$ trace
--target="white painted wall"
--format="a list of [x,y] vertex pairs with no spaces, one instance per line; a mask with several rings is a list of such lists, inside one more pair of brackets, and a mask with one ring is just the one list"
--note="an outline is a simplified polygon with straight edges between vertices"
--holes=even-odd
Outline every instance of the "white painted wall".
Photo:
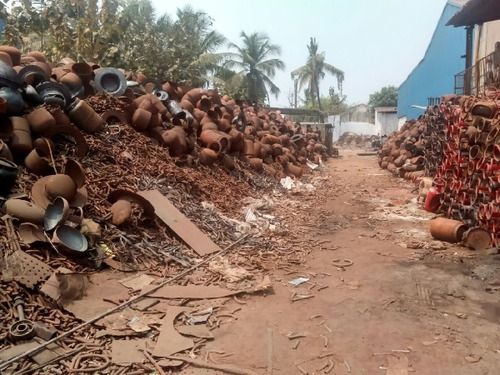
[[380,112],[376,111],[375,116],[375,123],[376,133],[382,136],[389,135],[393,132],[398,130],[398,121],[397,112]]
[[402,127],[407,121],[407,117],[405,116],[404,116],[398,119],[398,129],[399,131]]
[[342,134],[346,132],[351,132],[356,134],[365,135],[377,135],[377,133],[375,125],[367,122],[340,122],[339,116],[328,116],[328,122],[334,124],[333,137],[333,142],[337,141]]
[[473,64],[480,59],[494,52],[495,50],[495,44],[500,41],[500,20],[496,21],[488,22],[481,25],[475,27],[474,34],[474,59]]

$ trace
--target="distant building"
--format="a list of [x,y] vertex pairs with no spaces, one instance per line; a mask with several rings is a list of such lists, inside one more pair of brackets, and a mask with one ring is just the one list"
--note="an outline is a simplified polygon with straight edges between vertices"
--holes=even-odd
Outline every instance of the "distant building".
[[398,130],[398,124],[397,107],[375,107],[375,128],[376,134],[381,136],[388,135],[397,130]]
[[416,118],[424,112],[424,108],[429,104],[429,100],[454,92],[454,75],[466,67],[462,57],[465,52],[465,38],[466,34],[464,29],[447,27],[446,25],[450,18],[460,10],[467,0],[448,0],[443,10],[430,42],[423,58],[399,87],[397,114],[400,124],[407,120]]
[[341,120],[344,122],[372,122],[372,116],[370,108],[367,104],[357,104],[349,107],[348,111],[341,114]]
[[377,131],[373,119],[373,113],[367,104],[357,104],[349,107],[347,111],[339,115],[329,116],[328,121],[334,124],[333,140],[336,142],[341,135],[347,132],[362,135],[377,135]]
[[466,35],[465,43],[466,47],[466,61],[465,70],[455,75],[455,93],[460,94],[479,94],[487,88],[492,86],[498,88],[500,87],[500,0],[469,0],[463,8],[459,11],[449,20],[448,24],[457,27],[465,27]]

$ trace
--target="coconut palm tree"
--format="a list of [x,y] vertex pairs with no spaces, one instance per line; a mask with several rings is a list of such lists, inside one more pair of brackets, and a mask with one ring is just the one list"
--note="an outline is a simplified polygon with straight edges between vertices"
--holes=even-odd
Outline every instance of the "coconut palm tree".
[[318,108],[322,110],[321,106],[319,85],[321,80],[325,77],[326,73],[329,73],[335,76],[340,90],[344,77],[343,71],[325,62],[325,52],[318,53],[318,45],[315,38],[311,37],[308,45],[307,46],[309,54],[307,61],[305,65],[291,72],[291,79],[298,80],[299,90],[306,86],[314,104],[316,99],[318,104]]
[[185,7],[177,10],[177,19],[170,31],[169,37],[171,41],[172,56],[169,60],[173,60],[169,72],[169,76],[178,81],[189,81],[191,85],[196,87],[208,84],[210,80],[210,74],[217,70],[224,59],[225,53],[216,53],[216,50],[227,42],[226,38],[221,34],[213,29],[213,20],[206,12],[195,10],[187,4]]
[[272,81],[277,69],[282,70],[286,67],[282,60],[272,56],[280,56],[281,50],[279,46],[272,44],[268,36],[262,33],[256,33],[248,34],[241,32],[242,43],[241,47],[230,42],[229,47],[236,50],[236,53],[230,52],[226,54],[227,58],[224,66],[229,69],[236,69],[238,73],[244,78],[244,83],[247,90],[247,99],[257,102],[262,101],[267,98],[269,101],[269,92],[277,97],[280,91],[278,87]]

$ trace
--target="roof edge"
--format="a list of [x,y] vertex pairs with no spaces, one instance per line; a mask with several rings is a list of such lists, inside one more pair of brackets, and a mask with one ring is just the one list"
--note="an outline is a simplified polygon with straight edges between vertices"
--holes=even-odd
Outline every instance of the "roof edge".
[[398,89],[400,89],[402,85],[404,85],[419,66],[420,66],[427,56],[432,43],[435,38],[441,21],[445,13],[447,5],[451,5],[460,8],[462,7],[453,3],[457,0],[448,0],[445,4],[441,13],[438,19],[438,21],[433,32],[426,49],[424,54],[421,60],[418,62],[407,76],[405,80],[399,85]]
[[448,4],[456,6],[461,8],[469,1],[467,0],[448,0],[447,3]]

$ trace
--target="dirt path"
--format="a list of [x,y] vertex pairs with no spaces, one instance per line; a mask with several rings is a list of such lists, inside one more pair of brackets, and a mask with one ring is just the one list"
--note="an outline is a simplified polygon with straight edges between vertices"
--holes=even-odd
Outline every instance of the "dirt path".
[[[379,374],[398,375],[414,373],[428,375],[498,374],[500,359],[500,292],[497,287],[500,277],[500,261],[497,256],[474,253],[463,248],[434,243],[427,232],[427,220],[430,216],[416,207],[409,183],[396,179],[379,169],[373,157],[358,157],[354,152],[346,151],[343,158],[329,163],[328,174],[337,187],[324,196],[310,216],[326,214],[324,223],[318,228],[309,228],[310,236],[324,240],[326,249],[313,249],[306,263],[296,266],[296,272],[277,271],[270,274],[274,281],[274,294],[244,298],[245,306],[232,302],[230,308],[243,307],[234,314],[237,320],[229,319],[215,332],[215,339],[207,345],[205,353],[210,352],[210,360],[219,363],[231,363],[254,370],[261,374]],[[308,277],[310,281],[295,288],[287,282],[298,276]],[[183,374],[217,374],[215,371],[188,368]],[[333,263],[335,259],[352,261],[352,266],[338,267]],[[294,296],[311,295],[315,297],[292,302]],[[291,340],[287,335],[300,337]]]

